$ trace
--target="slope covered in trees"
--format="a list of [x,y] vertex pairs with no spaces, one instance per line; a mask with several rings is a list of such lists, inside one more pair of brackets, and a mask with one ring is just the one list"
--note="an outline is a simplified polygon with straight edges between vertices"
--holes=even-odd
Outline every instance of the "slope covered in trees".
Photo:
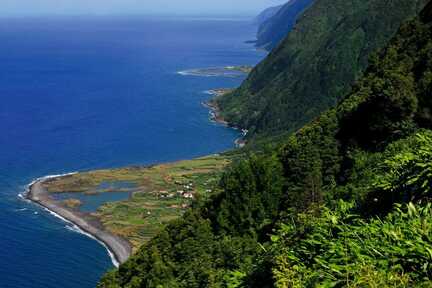
[[286,4],[279,7],[277,11],[273,10],[275,13],[265,21],[262,21],[258,29],[256,46],[265,49],[269,51],[275,48],[286,36],[292,29],[298,18],[301,13],[308,7],[309,7],[314,0],[289,0]]
[[207,201],[197,201],[192,209],[181,219],[174,221],[118,270],[108,273],[98,287],[357,287],[432,287],[432,210],[430,202],[432,198],[432,30],[432,1],[417,19],[404,24],[383,51],[371,58],[370,64],[363,77],[352,87],[352,91],[334,108],[328,111],[286,139],[281,150],[256,156],[252,155],[232,165],[222,177],[219,191]]
[[234,92],[216,100],[222,111],[222,116],[232,124],[249,130],[251,136],[257,133],[276,134],[282,131],[294,131],[337,103],[349,90],[353,82],[360,77],[367,65],[367,61],[370,54],[383,46],[394,34],[402,22],[416,15],[425,4],[427,0],[396,0],[392,1],[372,0],[315,0],[313,5],[300,17],[295,27],[281,44],[260,64],[255,68],[241,87]]

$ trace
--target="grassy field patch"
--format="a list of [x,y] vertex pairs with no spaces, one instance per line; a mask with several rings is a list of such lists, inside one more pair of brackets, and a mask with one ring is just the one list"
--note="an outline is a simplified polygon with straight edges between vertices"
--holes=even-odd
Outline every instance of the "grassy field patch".
[[131,192],[131,198],[125,201],[113,202],[105,204],[92,214],[98,218],[107,230],[113,233],[124,237],[130,241],[135,249],[155,235],[166,223],[181,216],[197,195],[204,196],[215,191],[222,169],[230,163],[230,159],[225,156],[213,155],[206,157],[152,166],[138,166],[115,169],[99,170],[79,173],[72,175],[52,179],[44,183],[45,188],[51,193],[68,193],[75,192],[90,195],[98,195],[102,193],[119,192]]

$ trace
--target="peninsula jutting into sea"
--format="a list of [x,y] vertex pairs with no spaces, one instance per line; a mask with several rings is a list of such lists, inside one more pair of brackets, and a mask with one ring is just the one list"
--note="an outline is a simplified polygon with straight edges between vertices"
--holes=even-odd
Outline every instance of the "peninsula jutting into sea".
[[50,211],[60,216],[66,221],[68,221],[77,226],[83,231],[91,235],[97,240],[102,242],[112,254],[114,258],[113,261],[114,265],[118,267],[118,264],[124,263],[128,259],[131,254],[132,249],[130,243],[126,240],[120,237],[105,231],[100,222],[96,219],[94,219],[77,211],[72,210],[52,199],[49,194],[45,186],[50,180],[68,176],[57,176],[54,178],[48,177],[37,180],[29,186],[29,190],[25,197],[30,200],[39,204]]
[[[180,217],[191,204],[196,195],[209,193],[221,170],[230,162],[232,157],[219,155],[214,155],[191,160],[151,166],[138,166],[78,173],[70,173],[62,175],[47,176],[36,180],[30,184],[27,192],[24,196],[28,199],[40,205],[63,220],[75,225],[84,233],[103,243],[112,256],[114,265],[124,263],[135,250],[159,232],[164,221]],[[80,209],[86,202],[100,195],[107,197],[96,212],[87,212]],[[128,196],[122,202],[110,202],[109,194],[120,193]],[[128,207],[127,219],[113,212],[118,207]],[[135,224],[140,221],[139,225]]]

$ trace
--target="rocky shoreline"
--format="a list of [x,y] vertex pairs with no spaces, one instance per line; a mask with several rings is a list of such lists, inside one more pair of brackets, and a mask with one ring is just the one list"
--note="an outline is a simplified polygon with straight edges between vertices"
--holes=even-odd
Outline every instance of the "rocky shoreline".
[[214,101],[210,100],[211,101],[201,103],[210,110],[210,120],[222,125],[226,126],[230,126],[229,122],[225,121],[221,114],[220,110],[218,106]]
[[248,132],[247,130],[238,128],[234,126],[224,119],[222,115],[221,116],[221,111],[216,101],[215,100],[216,98],[224,95],[232,91],[232,89],[228,89],[222,88],[220,89],[216,89],[208,91],[210,95],[211,94],[215,97],[206,102],[201,103],[210,110],[210,117],[211,121],[213,121],[217,123],[237,130],[241,130],[242,132],[242,137],[239,138],[235,140],[235,143],[237,147],[241,148],[245,146],[247,142],[245,138]]
[[112,254],[118,264],[122,264],[129,258],[132,253],[132,245],[125,239],[107,232],[99,221],[95,218],[81,212],[69,209],[59,203],[51,198],[48,191],[43,185],[47,178],[37,180],[30,185],[25,197],[31,201],[38,204],[68,221],[77,226],[84,232],[89,234],[97,240],[103,243]]

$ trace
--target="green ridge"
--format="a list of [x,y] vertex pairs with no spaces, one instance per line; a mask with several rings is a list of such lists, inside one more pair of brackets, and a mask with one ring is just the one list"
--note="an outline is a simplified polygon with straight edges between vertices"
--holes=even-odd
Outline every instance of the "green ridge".
[[264,21],[259,25],[257,36],[256,46],[270,51],[278,46],[279,44],[286,36],[292,29],[301,13],[308,7],[309,7],[314,0],[291,0],[282,6],[274,7],[278,10],[273,15]]
[[108,273],[98,287],[432,287],[432,209],[429,201],[432,197],[432,100],[432,26],[430,22],[431,8],[429,4],[419,18],[404,25],[381,53],[372,58],[365,74],[337,107],[326,112],[283,141],[282,149],[237,161],[227,169],[220,182],[220,192],[206,201],[199,201],[181,218],[171,223],[119,269]]
[[288,131],[293,132],[329,108],[334,106],[350,89],[352,83],[359,78],[366,67],[370,54],[383,47],[394,34],[402,22],[415,16],[427,1],[423,0],[395,0],[391,1],[373,0],[316,0],[312,6],[300,17],[295,27],[286,38],[262,63],[257,66],[239,89],[217,100],[224,119],[236,126],[249,130],[251,137],[257,134],[272,135]]

